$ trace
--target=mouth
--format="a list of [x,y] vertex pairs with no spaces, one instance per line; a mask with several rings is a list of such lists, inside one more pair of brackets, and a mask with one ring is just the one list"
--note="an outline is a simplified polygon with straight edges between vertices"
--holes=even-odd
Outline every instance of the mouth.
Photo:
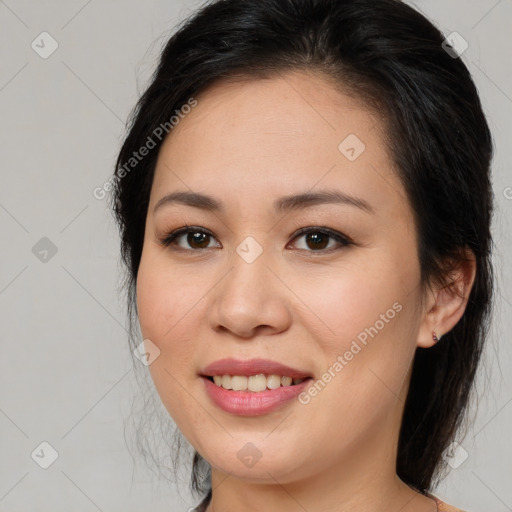
[[210,375],[201,375],[205,387],[205,391],[212,403],[225,412],[233,415],[251,417],[264,415],[286,406],[291,407],[295,404],[303,402],[295,401],[311,384],[313,377],[296,376],[258,373],[259,374],[241,375],[220,374]]
[[286,387],[293,387],[313,378],[311,377],[293,377],[286,375],[260,373],[253,375],[232,375],[228,374],[208,375],[202,375],[202,377],[208,380],[217,386],[229,391],[245,391],[251,393],[256,393]]
[[257,358],[246,360],[230,358],[224,358],[209,364],[198,372],[205,385],[205,391],[213,403],[225,412],[235,415],[244,416],[250,416],[265,415],[282,407],[291,406],[302,392],[311,385],[313,377],[310,372],[289,366],[280,362],[267,359]]

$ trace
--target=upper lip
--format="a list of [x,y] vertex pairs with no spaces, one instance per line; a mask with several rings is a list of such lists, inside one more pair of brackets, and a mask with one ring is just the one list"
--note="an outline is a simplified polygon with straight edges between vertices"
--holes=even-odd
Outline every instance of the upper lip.
[[217,375],[231,375],[248,376],[260,374],[287,376],[294,378],[306,378],[311,376],[309,373],[283,364],[275,361],[259,358],[247,360],[239,360],[231,358],[226,358],[213,362],[202,369],[201,375],[210,377]]

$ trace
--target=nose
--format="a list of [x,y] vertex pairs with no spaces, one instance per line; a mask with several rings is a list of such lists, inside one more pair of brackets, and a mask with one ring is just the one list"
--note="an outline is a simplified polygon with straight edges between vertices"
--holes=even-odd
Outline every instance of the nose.
[[289,327],[291,320],[291,313],[289,307],[289,296],[290,292],[280,279],[276,278],[277,270],[263,254],[250,264],[235,253],[229,272],[212,291],[212,306],[209,310],[208,319],[210,327],[219,332],[229,332],[239,338],[251,338],[258,335],[270,335],[285,331]]

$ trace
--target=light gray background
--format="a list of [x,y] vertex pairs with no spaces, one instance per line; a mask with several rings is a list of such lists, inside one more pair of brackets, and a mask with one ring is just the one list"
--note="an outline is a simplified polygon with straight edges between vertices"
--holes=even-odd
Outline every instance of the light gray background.
[[[118,236],[105,200],[96,200],[91,192],[110,177],[124,131],[124,122],[155,66],[158,52],[175,25],[199,5],[200,1],[71,0],[0,0],[0,118],[1,164],[0,211],[1,240],[0,301],[2,356],[0,360],[0,511],[184,511],[197,502],[188,495],[188,468],[179,489],[156,478],[140,463],[134,465],[124,439],[123,428],[137,389],[127,342],[124,306],[119,295]],[[466,451],[469,457],[451,472],[435,494],[471,512],[512,511],[512,359],[509,334],[512,327],[510,301],[511,268],[506,255],[511,251],[510,226],[512,203],[511,142],[512,92],[512,0],[418,0],[415,5],[447,34],[457,30],[470,44],[463,58],[475,78],[497,144],[493,170],[497,209],[493,228],[497,246],[495,262],[499,285],[492,332],[479,382],[479,403],[472,409],[476,421],[458,450],[456,466]],[[30,46],[44,30],[50,33],[60,46],[49,58],[43,59]],[[60,454],[48,469],[41,469],[30,455],[45,440]],[[58,248],[44,263],[31,250],[45,236]]]

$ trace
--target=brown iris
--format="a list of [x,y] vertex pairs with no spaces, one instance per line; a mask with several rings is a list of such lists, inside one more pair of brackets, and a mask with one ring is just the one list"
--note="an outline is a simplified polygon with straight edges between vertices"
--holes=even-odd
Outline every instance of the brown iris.
[[187,236],[187,241],[193,248],[195,244],[198,244],[194,247],[205,248],[209,245],[209,239],[210,235],[206,233],[198,232],[189,232]]
[[306,235],[306,243],[312,242],[314,246],[310,246],[310,248],[319,249],[324,249],[328,244],[329,235],[324,234],[320,233],[309,233],[307,234]]

